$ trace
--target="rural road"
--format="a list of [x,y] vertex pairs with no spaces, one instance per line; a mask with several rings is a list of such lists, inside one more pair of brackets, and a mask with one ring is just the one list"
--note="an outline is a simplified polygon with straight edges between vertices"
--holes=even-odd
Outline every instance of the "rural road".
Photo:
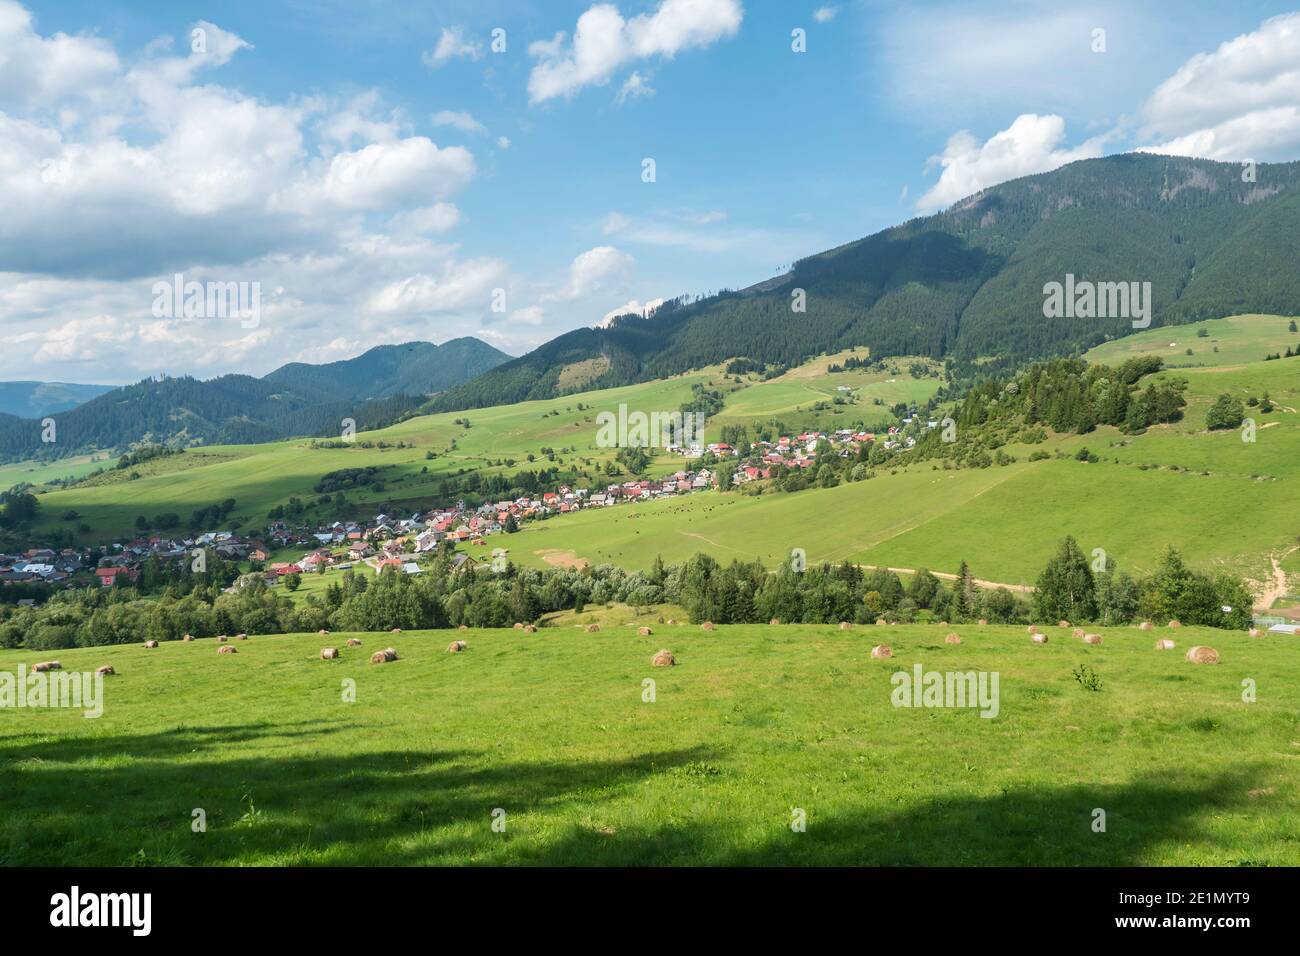
[[1294,546],[1286,551],[1279,557],[1270,556],[1273,572],[1272,582],[1266,586],[1254,605],[1254,610],[1259,613],[1266,613],[1278,599],[1284,597],[1288,592],[1286,572],[1280,567],[1280,562],[1297,550],[1300,546]]

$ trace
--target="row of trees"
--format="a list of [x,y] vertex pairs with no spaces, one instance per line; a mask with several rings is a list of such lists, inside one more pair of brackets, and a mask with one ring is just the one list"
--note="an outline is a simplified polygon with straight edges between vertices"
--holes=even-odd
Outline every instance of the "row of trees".
[[1066,538],[1045,568],[1031,599],[1002,588],[979,588],[965,562],[950,583],[921,568],[905,585],[896,573],[844,563],[797,570],[787,564],[773,573],[757,561],[722,564],[702,553],[668,568],[658,558],[648,571],[630,572],[608,565],[584,569],[519,569],[510,564],[503,573],[489,573],[468,562],[457,568],[448,549],[440,550],[421,576],[389,570],[375,578],[347,571],[322,592],[295,603],[283,589],[269,588],[262,574],[248,574],[223,587],[233,568],[218,562],[206,573],[148,567],[137,586],[62,592],[38,608],[0,607],[0,646],[43,650],[238,633],[266,634],[320,630],[381,631],[392,628],[505,627],[555,611],[620,602],[643,608],[669,602],[684,606],[693,619],[727,623],[792,622],[813,623],[934,620],[1012,623],[1068,621],[1122,625],[1138,619],[1178,619],[1187,624],[1240,628],[1249,623],[1249,595],[1242,583],[1226,575],[1206,575],[1189,569],[1171,548],[1152,575],[1136,579],[1112,567],[1095,571],[1072,538]]

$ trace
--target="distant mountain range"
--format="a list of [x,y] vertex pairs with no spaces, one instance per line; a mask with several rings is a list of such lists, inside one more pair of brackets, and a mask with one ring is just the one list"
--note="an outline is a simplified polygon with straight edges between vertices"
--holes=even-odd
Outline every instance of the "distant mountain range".
[[[788,274],[742,290],[695,300],[670,300],[649,317],[618,317],[606,328],[578,328],[437,397],[426,408],[445,412],[532,399],[659,378],[738,356],[784,365],[851,346],[868,346],[874,355],[1023,359],[1078,352],[1133,330],[1130,316],[1045,318],[1043,286],[1073,277],[1094,282],[1151,282],[1152,326],[1251,312],[1300,314],[1300,277],[1295,250],[1300,247],[1300,163],[1262,164],[1249,171],[1238,164],[1143,154],[1125,154],[1075,163],[986,189],[944,210],[802,260]],[[801,294],[806,311],[791,308]]]
[[40,417],[65,411],[112,390],[114,386],[89,385],[26,381],[0,382],[0,414],[22,417]]
[[[92,449],[124,449],[135,443],[185,444],[197,442],[208,444],[265,442],[306,435],[338,435],[343,418],[355,419],[358,429],[379,427],[415,410],[437,391],[459,384],[509,359],[508,355],[476,339],[461,337],[438,346],[424,341],[377,347],[356,358],[318,366],[293,363],[260,378],[230,374],[204,382],[191,377],[151,379],[112,390],[94,386],[62,386],[98,390],[88,401],[63,411],[24,415],[0,413],[0,460],[61,457]],[[40,415],[55,415],[55,442],[43,442]]]

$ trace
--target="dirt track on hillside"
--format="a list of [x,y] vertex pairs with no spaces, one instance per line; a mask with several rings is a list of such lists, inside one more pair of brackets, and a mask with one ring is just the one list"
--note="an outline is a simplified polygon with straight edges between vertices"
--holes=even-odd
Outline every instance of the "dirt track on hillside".
[[[976,578],[972,580],[977,587],[987,589],[1004,588],[1014,593],[1027,594],[1033,593],[1036,588],[1026,585],[1020,585],[989,581]],[[933,576],[939,579],[947,581],[954,581],[958,579],[958,574],[930,571]],[[882,568],[891,572],[902,574],[915,574],[917,569],[894,567]],[[865,570],[881,570],[881,566],[867,565],[858,565]]]

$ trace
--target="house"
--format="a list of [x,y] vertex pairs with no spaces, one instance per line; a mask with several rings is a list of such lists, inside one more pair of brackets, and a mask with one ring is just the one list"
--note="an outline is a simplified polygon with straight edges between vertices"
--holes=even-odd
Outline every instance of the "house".
[[115,585],[121,576],[125,576],[129,581],[135,581],[138,577],[138,572],[124,567],[116,566],[95,569],[95,573],[102,587],[111,587]]

